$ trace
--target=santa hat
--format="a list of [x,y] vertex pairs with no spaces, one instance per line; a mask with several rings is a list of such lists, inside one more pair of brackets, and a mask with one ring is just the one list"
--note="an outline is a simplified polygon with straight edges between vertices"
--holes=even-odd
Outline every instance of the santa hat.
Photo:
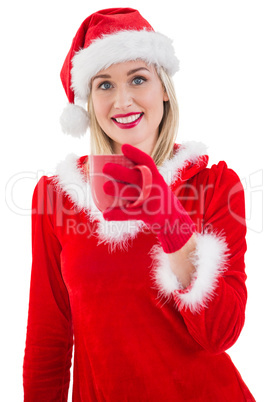
[[175,55],[171,40],[162,34],[154,31],[151,25],[140,14],[137,10],[129,8],[111,8],[95,12],[83,21],[74,38],[71,47],[65,60],[61,72],[61,78],[69,103],[63,112],[60,121],[64,133],[79,137],[84,134],[89,126],[89,115],[83,106],[87,103],[90,90],[90,80],[101,70],[107,68],[113,64],[132,60],[141,59],[148,63],[163,67],[171,77],[177,71],[179,62]]

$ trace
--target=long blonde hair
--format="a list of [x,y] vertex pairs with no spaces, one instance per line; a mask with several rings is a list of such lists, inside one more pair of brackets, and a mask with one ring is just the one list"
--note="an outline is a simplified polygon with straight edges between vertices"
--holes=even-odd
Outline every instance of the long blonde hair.
[[[179,118],[179,110],[173,82],[171,78],[162,67],[156,67],[156,70],[164,88],[168,96],[169,100],[164,102],[164,110],[162,119],[159,128],[159,135],[155,146],[151,155],[157,166],[161,166],[166,159],[170,159],[173,155],[173,148],[177,133]],[[88,104],[88,111],[90,118],[90,128],[91,154],[113,154],[112,141],[99,125],[95,113],[91,95],[89,95]]]

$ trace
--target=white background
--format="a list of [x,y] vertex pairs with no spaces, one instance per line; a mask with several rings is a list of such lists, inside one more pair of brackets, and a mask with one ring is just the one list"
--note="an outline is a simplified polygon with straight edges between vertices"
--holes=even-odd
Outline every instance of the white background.
[[268,108],[268,70],[267,45],[268,31],[266,1],[230,0],[221,1],[197,0],[180,1],[166,0],[162,2],[128,1],[108,1],[58,0],[42,2],[26,0],[20,2],[12,0],[0,8],[1,43],[1,205],[2,256],[0,289],[1,323],[1,352],[0,399],[6,402],[23,401],[22,380],[22,367],[26,330],[31,261],[31,231],[30,212],[32,193],[37,180],[44,174],[53,174],[56,164],[72,151],[80,156],[88,153],[89,134],[82,140],[74,139],[61,133],[58,119],[67,100],[59,78],[60,69],[79,25],[89,15],[99,9],[124,5],[139,9],[142,15],[159,31],[174,39],[174,45],[180,61],[180,72],[176,74],[175,81],[180,109],[180,125],[177,142],[192,140],[202,141],[209,147],[210,165],[223,159],[237,172],[245,186],[248,232],[247,236],[248,248],[246,256],[247,269],[248,303],[246,313],[246,323],[239,339],[229,352],[243,378],[258,402],[268,401],[267,380],[267,294],[268,268],[264,250],[267,246],[267,217],[263,207],[268,202],[266,193],[267,167],[266,138],[268,134],[267,112]]

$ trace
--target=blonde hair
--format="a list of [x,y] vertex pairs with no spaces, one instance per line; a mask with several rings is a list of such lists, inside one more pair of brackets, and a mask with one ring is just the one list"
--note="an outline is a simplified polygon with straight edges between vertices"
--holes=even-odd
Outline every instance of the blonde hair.
[[[178,129],[179,115],[179,110],[173,82],[171,78],[162,67],[156,67],[156,70],[166,92],[169,100],[164,102],[164,110],[162,119],[159,128],[159,135],[155,146],[151,155],[157,166],[161,166],[166,159],[172,158],[173,154],[173,149]],[[88,112],[90,116],[90,130],[91,134],[90,138],[91,144],[91,154],[113,154],[112,141],[107,134],[103,131],[98,122],[95,114],[91,95],[89,95],[88,104]]]

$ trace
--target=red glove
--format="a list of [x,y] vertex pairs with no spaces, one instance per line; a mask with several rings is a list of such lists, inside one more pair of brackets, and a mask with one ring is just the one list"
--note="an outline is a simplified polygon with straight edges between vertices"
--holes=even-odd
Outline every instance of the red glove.
[[[144,201],[142,205],[135,207],[128,206],[106,209],[103,214],[105,220],[111,221],[124,220],[141,220],[145,222],[153,233],[156,234],[165,253],[171,253],[180,249],[190,238],[196,230],[193,222],[178,200],[164,180],[153,160],[149,155],[134,147],[126,143],[122,147],[123,154],[135,164],[140,165],[145,165],[151,169],[153,179],[151,191],[149,197]],[[135,169],[130,169],[114,163],[106,163],[102,172],[112,177],[117,181],[109,181],[104,184],[104,191],[109,195],[115,196],[116,195],[132,202],[138,198],[141,189],[142,179],[140,171]]]

